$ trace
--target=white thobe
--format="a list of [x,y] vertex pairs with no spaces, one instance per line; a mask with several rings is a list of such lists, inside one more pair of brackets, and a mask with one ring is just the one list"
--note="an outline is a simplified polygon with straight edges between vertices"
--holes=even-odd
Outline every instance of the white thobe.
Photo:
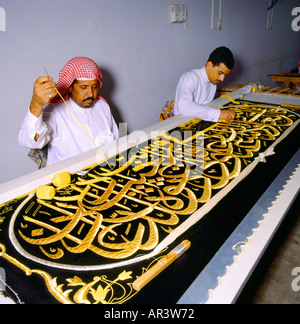
[[219,121],[220,113],[221,113],[219,109],[212,108],[206,105],[214,99],[217,87],[210,82],[206,72],[205,67],[199,69],[193,70],[184,74],[181,78],[177,87],[175,101],[175,107],[174,111],[175,115],[186,115],[195,117],[203,120],[215,122]]
[[[47,166],[51,165],[95,148],[93,143],[68,108],[63,102],[56,104],[48,104],[44,109],[42,115],[38,118],[31,113],[29,109],[28,110],[19,133],[19,143],[24,146],[33,149],[41,149],[48,143],[48,153]],[[102,100],[97,100],[91,108],[81,108],[70,98],[67,103],[81,123],[96,145],[100,147],[109,142],[119,137],[118,129],[110,110],[109,104]],[[40,136],[36,142],[34,138],[37,133]]]

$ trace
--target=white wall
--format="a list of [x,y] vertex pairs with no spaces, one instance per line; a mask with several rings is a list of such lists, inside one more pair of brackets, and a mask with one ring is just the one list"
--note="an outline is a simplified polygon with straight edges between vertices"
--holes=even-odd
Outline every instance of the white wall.
[[[18,131],[31,97],[33,84],[37,77],[45,74],[43,66],[57,81],[59,70],[73,56],[89,56],[97,62],[104,75],[104,85],[102,94],[109,102],[117,121],[127,122],[130,131],[143,128],[157,122],[162,107],[166,100],[174,99],[176,86],[181,75],[188,70],[202,66],[213,48],[223,45],[230,47],[235,54],[237,65],[226,84],[237,82],[246,83],[260,81],[266,84],[272,84],[266,74],[281,72],[288,72],[295,67],[300,56],[299,32],[292,31],[291,24],[293,18],[291,14],[293,8],[300,5],[299,0],[281,0],[275,8],[273,30],[266,30],[268,0],[223,0],[223,30],[210,30],[211,0],[29,0],[0,0],[0,7],[4,8],[6,13],[6,32],[0,32],[0,134],[1,162],[0,183],[7,181],[35,170],[35,166],[26,155],[29,149],[21,148],[17,141]],[[169,5],[176,3],[187,4],[189,14],[188,29],[182,24],[171,24],[169,18]]]

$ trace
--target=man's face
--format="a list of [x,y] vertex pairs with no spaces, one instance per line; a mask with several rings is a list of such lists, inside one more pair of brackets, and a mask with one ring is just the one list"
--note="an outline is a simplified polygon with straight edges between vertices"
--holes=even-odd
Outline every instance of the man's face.
[[218,83],[224,81],[226,75],[227,75],[232,71],[228,69],[225,64],[221,63],[218,65],[213,65],[213,63],[209,61],[206,66],[206,70],[209,80],[211,83],[216,85]]
[[76,80],[70,88],[69,90],[71,99],[79,106],[83,108],[90,108],[93,104],[94,102],[97,98],[99,89],[100,89],[98,80],[90,80],[84,81],[80,80]]

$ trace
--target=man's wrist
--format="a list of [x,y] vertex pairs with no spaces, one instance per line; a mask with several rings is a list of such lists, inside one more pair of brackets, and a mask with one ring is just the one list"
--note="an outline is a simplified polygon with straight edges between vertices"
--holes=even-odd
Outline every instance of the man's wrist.
[[29,108],[31,113],[38,118],[40,117],[43,111],[43,105],[42,105],[38,103],[33,99],[30,104]]

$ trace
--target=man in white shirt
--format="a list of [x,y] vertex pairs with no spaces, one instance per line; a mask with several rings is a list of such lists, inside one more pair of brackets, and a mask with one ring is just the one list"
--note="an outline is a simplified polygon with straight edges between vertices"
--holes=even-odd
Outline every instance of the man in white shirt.
[[[34,85],[33,97],[19,133],[19,143],[24,146],[34,149],[41,149],[48,144],[48,153],[47,166],[51,165],[95,148],[95,145],[99,147],[119,137],[118,129],[107,103],[98,93],[102,85],[102,75],[98,66],[91,59],[84,57],[77,57],[70,60],[60,72],[59,80],[56,86],[52,78],[48,76],[38,78]],[[64,101],[58,96],[56,88],[64,99]]]
[[202,119],[207,121],[218,122],[219,119],[229,121],[235,118],[235,113],[229,109],[221,110],[209,107],[208,104],[214,99],[217,87],[216,84],[224,80],[226,75],[230,73],[234,66],[234,59],[231,51],[225,47],[220,47],[212,52],[205,66],[200,69],[198,69],[185,73],[181,78],[177,87],[175,101],[174,115],[187,115]]

